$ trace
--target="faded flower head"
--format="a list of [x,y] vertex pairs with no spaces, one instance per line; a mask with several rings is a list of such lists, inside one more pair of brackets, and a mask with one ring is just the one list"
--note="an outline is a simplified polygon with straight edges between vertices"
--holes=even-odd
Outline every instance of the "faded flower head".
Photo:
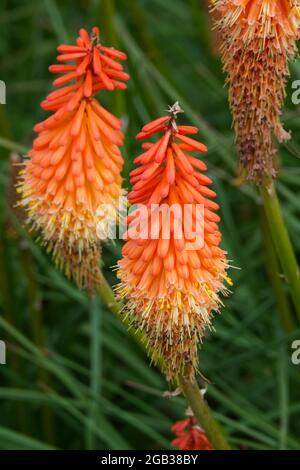
[[230,103],[233,116],[238,151],[242,168],[246,168],[248,177],[256,181],[260,181],[265,177],[275,177],[277,172],[277,150],[274,141],[274,136],[282,143],[291,137],[284,129],[280,121],[285,95],[286,80],[289,74],[288,61],[296,55],[296,41],[299,37],[299,2],[294,0],[212,0],[213,10],[219,14],[218,26],[222,34],[223,42],[221,51],[225,70],[227,72],[230,91]]
[[154,142],[146,142],[142,144],[144,152],[133,161],[140,166],[131,172],[132,190],[128,198],[130,203],[138,205],[128,217],[128,230],[124,236],[126,243],[123,248],[123,259],[119,262],[118,277],[122,280],[117,289],[118,296],[126,301],[126,308],[135,326],[143,330],[148,338],[153,360],[157,361],[161,355],[165,360],[165,369],[168,379],[174,379],[176,375],[188,371],[192,379],[197,365],[197,346],[203,335],[206,327],[210,325],[213,311],[218,311],[221,303],[218,295],[220,291],[226,293],[225,285],[227,263],[225,254],[219,247],[221,235],[218,229],[219,216],[215,212],[220,207],[212,200],[217,194],[209,188],[212,180],[205,175],[206,166],[204,162],[192,156],[191,152],[207,152],[205,145],[188,136],[198,132],[198,128],[176,124],[177,114],[182,111],[176,103],[170,110],[170,114],[157,119],[143,127],[137,138],[142,141],[158,133],[162,135]]
[[99,28],[93,28],[91,36],[82,28],[76,45],[62,45],[57,48],[61,54],[56,59],[63,64],[49,66],[49,71],[62,75],[54,81],[54,86],[64,86],[50,93],[41,104],[42,108],[52,113],[48,118],[35,126],[34,130],[38,134],[28,155],[19,188],[22,197],[21,204],[28,212],[28,222],[34,230],[40,231],[43,242],[53,254],[57,264],[61,268],[81,286],[91,286],[99,274],[99,240],[97,236],[97,224],[102,222],[100,207],[109,204],[117,211],[118,199],[121,194],[121,178],[120,174],[123,164],[123,159],[119,148],[123,142],[120,120],[107,111],[93,96],[101,89],[110,90],[127,87],[122,81],[129,78],[118,61],[126,59],[125,54],[112,48],[101,46]]

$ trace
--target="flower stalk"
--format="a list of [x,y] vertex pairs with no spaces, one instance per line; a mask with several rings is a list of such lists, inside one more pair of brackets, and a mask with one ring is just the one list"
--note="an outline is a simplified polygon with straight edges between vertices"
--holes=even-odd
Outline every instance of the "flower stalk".
[[282,269],[279,263],[273,240],[271,236],[267,219],[263,209],[263,207],[260,212],[261,226],[266,266],[275,299],[280,320],[284,331],[288,334],[292,333],[296,327],[296,326],[291,307],[289,296],[284,284],[282,282]]
[[[199,424],[203,429],[212,445],[215,450],[232,450],[226,438],[222,429],[217,421],[214,417],[209,406],[202,395],[197,382],[192,383],[186,378],[184,374],[180,374],[177,379],[178,384],[180,387]],[[97,292],[101,300],[114,315],[128,328],[132,324],[128,318],[124,318],[122,311],[123,307],[121,303],[116,300],[112,289],[101,271],[101,282],[97,287]],[[139,330],[135,330],[131,327],[129,331],[136,342],[146,354],[150,353],[148,347],[146,347],[147,341],[146,335]],[[161,371],[163,363],[163,359],[160,358],[156,364]]]
[[[186,135],[198,133],[198,128],[177,125],[177,115],[183,111],[177,101],[169,110],[169,115],[161,117],[143,127],[136,139],[143,141],[158,133],[163,135],[155,142],[142,142],[143,153],[133,161],[137,166],[130,174],[133,187],[128,197],[130,204],[139,204],[144,210],[136,209],[127,217],[128,229],[123,237],[126,242],[122,250],[123,258],[119,261],[117,275],[121,282],[116,288],[117,299],[124,303],[125,323],[129,330],[138,330],[136,338],[169,381],[179,385],[199,423],[207,434],[212,437],[211,443],[215,449],[230,449],[226,440],[204,401],[196,381],[197,363],[197,347],[205,329],[210,323],[213,311],[218,311],[221,302],[217,293],[227,293],[224,283],[230,281],[225,270],[228,266],[225,253],[219,247],[221,235],[218,229],[219,216],[215,212],[220,207],[212,200],[217,194],[208,188],[212,181],[203,173],[206,169],[204,162],[190,155],[190,151],[207,152],[206,146]],[[185,210],[190,206],[191,219],[188,225],[182,225],[182,219],[177,211],[168,224],[166,214],[161,216],[158,208],[165,207],[174,209],[174,205]],[[98,291],[112,311],[120,317],[120,306],[115,300],[109,286],[102,281]],[[200,228],[193,233],[194,228],[201,219],[204,242],[199,244]],[[203,220],[195,211],[197,204],[203,204]],[[154,227],[158,236],[154,236]]]
[[273,181],[269,180],[259,186],[261,196],[264,210],[277,254],[279,260],[285,276],[286,281],[289,287],[299,322],[300,322],[300,275],[299,268],[291,241],[286,227]]
[[210,409],[207,403],[204,399],[197,383],[190,383],[181,375],[178,380],[180,387],[186,398],[198,422],[205,431],[207,437],[215,450],[232,450],[228,443],[221,427],[212,414]]

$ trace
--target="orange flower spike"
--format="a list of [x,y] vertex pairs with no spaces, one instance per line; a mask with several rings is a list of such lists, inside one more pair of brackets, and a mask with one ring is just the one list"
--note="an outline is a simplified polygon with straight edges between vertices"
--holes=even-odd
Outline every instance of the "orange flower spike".
[[300,13],[299,0],[211,0],[213,11],[221,18],[216,22],[222,37],[221,52],[225,70],[228,76],[230,102],[236,135],[237,147],[240,159],[241,167],[245,169],[249,179],[259,182],[265,177],[275,177],[277,172],[277,149],[274,142],[273,135],[275,135],[280,143],[290,139],[290,133],[285,131],[281,123],[281,112],[286,94],[285,90],[287,78],[289,74],[288,63],[295,55],[297,51],[296,42],[300,35]]
[[[121,184],[121,173],[123,161],[119,148],[123,143],[122,123],[95,100],[94,95],[101,89],[114,87],[106,86],[108,80],[114,83],[114,77],[110,74],[110,70],[122,71],[124,67],[115,60],[126,60],[125,54],[110,48],[101,48],[99,28],[93,28],[91,36],[82,28],[76,46],[62,45],[58,47],[60,64],[48,67],[51,72],[64,74],[53,84],[66,86],[50,93],[42,103],[42,108],[51,111],[52,115],[34,127],[38,135],[34,142],[23,172],[19,190],[22,195],[21,205],[28,210],[28,221],[34,229],[41,231],[45,243],[53,253],[57,264],[82,287],[91,287],[99,275],[99,236],[106,227],[108,217],[113,217],[117,214],[119,197],[122,193]],[[64,63],[73,60],[73,66]],[[75,84],[66,84],[71,80],[75,80]],[[100,74],[106,75],[103,82]]]
[[[165,371],[169,380],[174,379],[178,373],[187,372],[193,380],[197,364],[197,346],[203,335],[206,327],[210,325],[213,311],[218,311],[221,303],[218,292],[228,293],[223,283],[229,280],[226,274],[227,264],[225,253],[219,248],[221,237],[217,224],[220,218],[213,212],[219,207],[209,199],[217,195],[207,187],[212,181],[201,173],[207,168],[204,163],[188,154],[186,149],[181,148],[181,137],[188,139],[189,149],[204,152],[207,147],[193,139],[181,134],[195,134],[196,128],[189,126],[177,126],[176,121],[180,108],[177,102],[170,110],[170,115],[158,119],[146,125],[138,135],[138,139],[146,138],[154,132],[162,133],[156,143],[142,145],[145,151],[134,161],[141,166],[132,171],[130,176],[133,187],[128,197],[130,203],[140,204],[127,219],[128,229],[124,237],[123,258],[119,263],[118,277],[121,281],[116,290],[120,299],[125,300],[126,306],[134,324],[146,332],[155,362],[161,355],[164,359]],[[199,213],[198,204],[202,205]]]
[[95,94],[100,89],[106,89],[110,91],[116,88],[122,87],[126,87],[125,84],[120,84],[119,80],[126,81],[131,77],[123,71],[123,66],[116,60],[126,60],[127,56],[123,52],[102,46],[100,40],[100,30],[97,28],[93,28],[91,38],[84,29],[80,29],[80,35],[76,42],[80,45],[75,46],[63,45],[58,46],[57,50],[61,53],[56,57],[59,62],[63,62],[73,61],[76,65],[53,65],[49,67],[49,71],[65,75],[57,79],[52,83],[57,87],[75,79],[77,81],[76,88],[84,87],[83,94],[87,97]]

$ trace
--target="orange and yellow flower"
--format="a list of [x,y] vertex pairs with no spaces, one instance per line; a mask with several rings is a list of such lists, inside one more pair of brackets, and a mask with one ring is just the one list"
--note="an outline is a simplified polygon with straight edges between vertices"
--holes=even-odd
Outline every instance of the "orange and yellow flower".
[[[99,271],[99,237],[98,230],[105,215],[101,207],[110,207],[117,213],[118,199],[121,194],[121,174],[123,159],[119,147],[123,144],[122,123],[99,103],[93,96],[100,90],[105,89],[110,90],[127,87],[122,81],[129,78],[118,60],[126,60],[125,54],[112,48],[101,46],[99,28],[93,28],[91,36],[82,28],[76,45],[62,45],[57,48],[61,54],[56,58],[63,64],[49,66],[49,70],[62,75],[53,82],[55,86],[65,85],[49,94],[41,104],[42,108],[53,113],[46,119],[33,128],[38,134],[29,153],[29,158],[25,163],[19,190],[22,196],[21,205],[28,210],[28,221],[34,230],[40,230],[43,240],[53,254],[57,264],[81,286],[90,286],[97,278]],[[76,62],[71,65],[64,63],[69,61]]]
[[[225,254],[220,247],[221,235],[218,229],[219,216],[215,213],[219,207],[212,199],[217,194],[208,187],[213,181],[203,173],[206,169],[205,163],[191,155],[190,152],[207,152],[205,145],[187,136],[198,132],[197,128],[189,126],[177,126],[176,121],[177,114],[180,110],[177,103],[170,110],[171,114],[158,119],[146,125],[138,135],[138,139],[146,139],[157,133],[163,134],[155,143],[149,142],[143,144],[144,151],[134,162],[140,166],[131,172],[132,191],[129,195],[129,203],[139,205],[128,217],[128,229],[123,238],[127,240],[123,248],[123,258],[119,263],[118,277],[122,280],[117,289],[119,297],[126,300],[127,309],[135,325],[144,331],[149,341],[149,345],[155,362],[161,355],[164,359],[165,370],[169,380],[185,370],[193,378],[197,360],[197,346],[203,335],[206,327],[210,325],[213,311],[218,311],[221,303],[218,294],[221,291],[225,293],[224,280],[228,279],[226,275],[227,262]],[[198,206],[204,210],[200,213],[196,211]]]
[[281,123],[281,112],[285,97],[286,78],[289,76],[288,61],[294,57],[296,52],[296,41],[299,37],[300,9],[298,0],[212,0],[213,8],[219,15],[218,26],[223,36],[222,55],[225,71],[227,72],[230,91],[230,103],[233,115],[238,152],[240,157],[241,166],[246,168],[249,178],[258,181],[265,177],[274,177],[277,172],[277,151],[273,138],[274,134],[280,142],[290,139],[290,133],[285,131]]

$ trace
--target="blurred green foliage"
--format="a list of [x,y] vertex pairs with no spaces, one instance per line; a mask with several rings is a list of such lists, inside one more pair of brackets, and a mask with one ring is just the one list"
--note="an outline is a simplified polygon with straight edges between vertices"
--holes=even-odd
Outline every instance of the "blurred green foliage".
[[[15,199],[11,176],[17,172],[10,164],[10,151],[24,153],[31,145],[33,125],[46,116],[38,104],[50,90],[52,78],[46,67],[55,62],[57,44],[75,40],[80,26],[89,29],[95,24],[101,27],[105,41],[126,51],[129,57],[127,67],[131,76],[128,91],[101,95],[101,100],[126,123],[125,168],[125,187],[129,188],[128,175],[139,149],[134,137],[144,123],[161,115],[168,105],[178,100],[186,112],[181,121],[199,126],[201,140],[209,146],[209,153],[205,157],[221,206],[223,245],[237,269],[230,271],[234,281],[233,294],[226,300],[222,314],[215,319],[216,332],[208,333],[201,350],[200,363],[201,371],[212,383],[208,386],[207,399],[236,446],[252,449],[300,449],[299,367],[290,364],[290,346],[294,336],[285,334],[281,325],[265,267],[259,215],[259,199],[253,186],[236,186],[236,159],[226,89],[219,59],[215,54],[205,2],[196,0],[63,0],[2,0],[0,18],[0,78],[7,84],[7,105],[0,105],[0,338],[7,343],[7,366],[0,366],[0,449],[135,449],[170,448],[170,425],[184,416],[185,402],[181,397],[166,400],[161,394],[169,387],[132,341],[125,330],[98,300],[90,300],[55,269],[51,260],[21,226],[13,209]],[[294,244],[300,250],[299,196],[300,192],[300,126],[299,111],[292,103],[288,92],[283,120],[293,131],[293,140],[281,149],[282,169],[279,180],[279,193]],[[104,246],[103,261],[106,275],[113,285],[116,281],[110,269],[120,256],[121,242]],[[300,77],[300,62],[292,65],[292,79]]]

